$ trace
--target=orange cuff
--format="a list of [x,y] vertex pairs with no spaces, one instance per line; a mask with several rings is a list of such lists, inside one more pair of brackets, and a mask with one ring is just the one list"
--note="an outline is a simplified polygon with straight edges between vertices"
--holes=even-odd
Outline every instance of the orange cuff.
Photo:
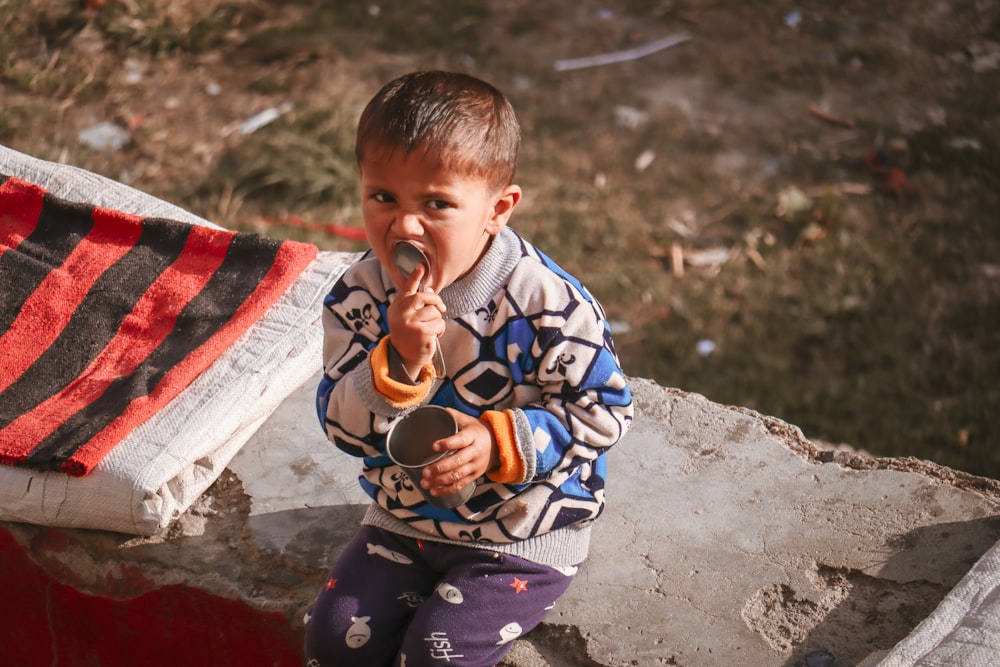
[[421,368],[416,384],[410,384],[393,379],[390,374],[389,351],[389,336],[385,336],[369,354],[369,362],[372,370],[374,387],[386,400],[393,408],[402,409],[416,405],[425,398],[435,378],[433,366],[428,364]]
[[487,472],[487,476],[493,481],[500,483],[523,483],[526,470],[525,462],[518,447],[515,432],[513,413],[509,411],[486,411],[478,418],[487,425],[492,431],[499,450],[500,467],[496,470]]

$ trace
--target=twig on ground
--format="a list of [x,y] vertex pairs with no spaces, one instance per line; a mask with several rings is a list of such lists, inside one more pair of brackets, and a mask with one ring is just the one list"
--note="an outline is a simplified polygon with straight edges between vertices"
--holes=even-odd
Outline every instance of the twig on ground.
[[682,279],[684,276],[684,259],[683,250],[680,244],[675,242],[671,246],[671,263],[673,276],[678,279]]
[[585,57],[557,60],[554,64],[555,71],[565,71],[605,65],[638,59],[677,45],[691,39],[691,35],[687,33],[679,33],[649,43],[642,46],[626,50]]
[[842,127],[852,128],[855,123],[851,120],[828,111],[814,104],[807,105],[807,111],[812,115],[828,123]]
[[815,186],[806,190],[806,194],[810,197],[817,197],[832,193],[838,195],[870,195],[872,190],[870,183],[850,182]]

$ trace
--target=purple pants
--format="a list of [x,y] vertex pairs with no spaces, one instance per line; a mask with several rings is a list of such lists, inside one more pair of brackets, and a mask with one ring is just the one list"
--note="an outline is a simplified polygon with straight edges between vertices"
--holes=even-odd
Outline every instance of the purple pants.
[[369,526],[362,526],[340,555],[306,619],[305,667],[415,667],[451,665],[466,667],[491,667],[508,653],[512,641],[536,626],[570,585],[575,568],[561,570],[492,551],[407,538]]

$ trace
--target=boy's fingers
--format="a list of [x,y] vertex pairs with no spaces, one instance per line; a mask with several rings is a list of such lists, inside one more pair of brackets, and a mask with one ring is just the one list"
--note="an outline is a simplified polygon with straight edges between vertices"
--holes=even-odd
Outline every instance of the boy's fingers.
[[415,294],[420,292],[420,284],[424,276],[425,270],[424,266],[420,264],[405,280],[403,287],[403,292],[407,294]]
[[433,447],[434,451],[458,450],[463,448],[470,444],[469,438],[460,431],[453,435],[440,439],[435,442]]
[[459,490],[465,486],[474,482],[477,477],[473,467],[469,466],[462,466],[444,474],[434,477],[426,477],[421,481],[421,485],[426,489],[430,490],[432,494],[436,496],[445,495]]
[[[420,315],[420,321],[430,321],[443,320],[444,306],[443,302],[435,296],[426,292],[418,292],[413,295],[414,301],[414,312]],[[427,306],[432,307],[425,312],[423,312]]]

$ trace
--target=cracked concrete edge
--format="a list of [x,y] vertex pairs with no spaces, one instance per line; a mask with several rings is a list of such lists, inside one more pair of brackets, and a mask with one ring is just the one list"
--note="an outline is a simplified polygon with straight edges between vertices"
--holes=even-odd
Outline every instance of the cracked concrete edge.
[[912,457],[879,457],[861,450],[820,445],[806,438],[800,428],[775,417],[737,406],[721,406],[727,409],[752,416],[761,420],[772,434],[779,438],[784,445],[807,461],[814,464],[835,463],[842,467],[858,471],[875,470],[888,470],[918,474],[967,491],[980,494],[985,498],[1000,500],[1000,480],[983,477],[946,467],[928,460]]
[[[781,419],[746,407],[721,404],[695,392],[688,392],[678,388],[660,386],[651,379],[630,377],[629,381],[633,387],[650,386],[660,391],[667,399],[705,401],[721,409],[744,415],[758,421],[787,448],[808,462],[816,464],[835,463],[842,467],[858,471],[873,470],[888,470],[919,474],[931,479],[982,495],[986,498],[1000,500],[1000,480],[978,476],[915,457],[879,457],[857,448],[861,443],[839,446],[808,439],[799,427]],[[669,410],[659,409],[647,415],[669,418]]]
[[[873,470],[889,470],[918,474],[931,479],[982,495],[986,498],[1000,501],[1000,480],[978,476],[915,457],[878,457],[856,447],[862,443],[840,446],[819,442],[807,438],[799,427],[777,417],[765,414],[750,408],[716,403],[701,394],[671,387],[663,387],[648,378],[628,378],[633,387],[648,386],[660,391],[667,399],[705,401],[723,410],[734,412],[758,421],[787,448],[808,462],[816,464],[835,463],[842,467],[858,471]],[[669,409],[661,410],[645,415],[669,418]]]

